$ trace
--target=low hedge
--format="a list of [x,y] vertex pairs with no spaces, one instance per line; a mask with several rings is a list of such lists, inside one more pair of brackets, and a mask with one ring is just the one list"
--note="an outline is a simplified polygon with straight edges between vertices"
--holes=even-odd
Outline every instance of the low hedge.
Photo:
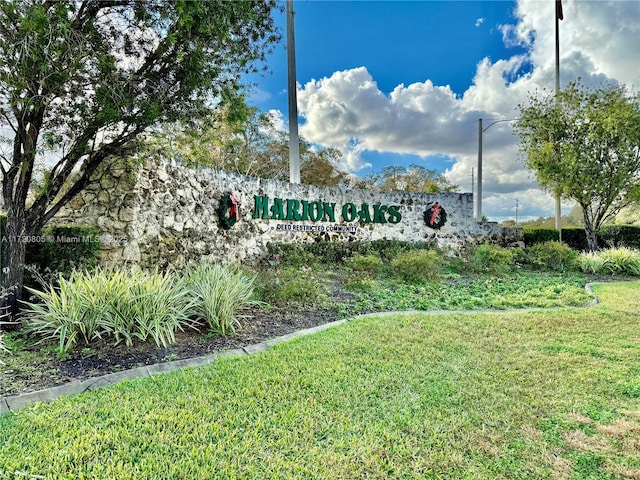
[[538,243],[543,243],[549,241],[559,241],[559,235],[557,230],[549,228],[524,228],[524,242],[526,246],[531,246]]
[[[606,225],[601,228],[598,238],[598,243],[601,248],[618,247],[624,246],[624,247],[640,249],[640,227],[631,225]],[[531,246],[540,243],[559,240],[558,231],[554,229],[546,228],[525,228],[524,233],[524,241],[526,246]],[[562,228],[562,241],[575,250],[580,251],[588,250],[588,244],[584,228],[580,227]]]
[[603,247],[625,247],[637,249],[640,249],[640,226],[630,225],[608,225],[601,228],[599,238],[599,244]]
[[573,249],[579,251],[585,251],[589,249],[588,244],[586,233],[584,227],[572,227],[568,228],[562,228],[562,242],[565,243]]

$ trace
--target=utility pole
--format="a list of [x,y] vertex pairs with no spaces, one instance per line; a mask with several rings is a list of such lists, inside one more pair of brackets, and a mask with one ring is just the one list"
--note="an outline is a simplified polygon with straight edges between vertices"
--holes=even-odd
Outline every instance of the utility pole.
[[300,170],[299,147],[298,124],[296,78],[295,49],[294,20],[293,0],[286,0],[287,34],[288,72],[288,95],[289,129],[289,150],[290,172],[290,183],[300,183]]
[[515,224],[516,228],[518,224],[518,212],[519,202],[517,197],[516,196],[515,205]]
[[[560,44],[559,39],[559,21],[563,19],[563,14],[561,0],[555,0],[555,96],[557,97],[560,91],[560,72],[559,49]],[[559,192],[556,192],[555,203],[555,227],[558,232],[560,242],[562,240],[561,236],[561,197]],[[560,163],[561,159],[559,153],[558,152],[556,161]]]

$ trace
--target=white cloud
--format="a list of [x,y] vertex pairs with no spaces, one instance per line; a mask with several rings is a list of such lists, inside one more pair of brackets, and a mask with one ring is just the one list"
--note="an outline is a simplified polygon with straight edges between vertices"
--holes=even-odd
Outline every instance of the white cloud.
[[[584,73],[583,78],[601,75],[640,89],[640,58],[636,47],[640,33],[640,8],[637,1],[608,0],[604,1],[578,1],[572,2],[564,0],[563,7],[564,20],[560,21],[561,77],[574,78],[576,73]],[[553,68],[555,57],[555,19],[553,2],[545,3],[543,9],[539,0],[519,0],[516,11],[519,21],[516,26],[503,26],[503,32],[518,39],[520,44],[531,46],[531,59],[536,67],[547,70]],[[566,71],[565,59],[580,57],[584,63],[572,66],[572,70]]]
[[[364,66],[350,70],[335,72],[331,77],[308,82],[298,93],[299,110],[305,121],[300,130],[304,137],[325,146],[338,146],[344,151],[355,150],[359,151],[370,150],[383,152],[412,153],[424,156],[440,153],[462,153],[458,124],[463,124],[464,135],[472,134],[474,113],[466,111],[449,87],[434,86],[429,80],[407,86],[399,85],[388,96],[380,91],[372,77]],[[351,157],[350,170],[356,170],[362,166],[355,158]]]
[[476,20],[475,27],[479,27],[484,23],[485,19],[486,18],[479,18]]
[[[351,173],[366,166],[360,156],[363,151],[410,153],[426,157],[440,153],[453,157],[456,163],[445,173],[454,184],[468,185],[471,168],[476,166],[478,141],[477,126],[479,117],[486,119],[485,127],[494,119],[512,118],[517,115],[517,105],[526,101],[529,94],[542,89],[553,90],[555,77],[554,20],[554,3],[535,0],[521,0],[516,8],[517,24],[501,26],[505,42],[526,46],[528,53],[493,62],[487,58],[479,61],[473,83],[462,96],[456,96],[448,86],[436,86],[430,80],[405,86],[401,84],[388,94],[380,90],[366,66],[335,72],[331,76],[307,82],[298,91],[299,112],[304,119],[299,131],[306,139],[326,147],[338,147],[344,152],[344,167]],[[560,25],[562,85],[580,76],[585,84],[595,86],[613,80],[640,88],[640,57],[635,46],[640,35],[640,9],[635,1],[568,2],[563,2],[564,18]],[[495,217],[512,216],[508,210],[518,194],[524,212],[528,205],[547,210],[553,216],[553,203],[549,196],[537,190],[535,179],[524,167],[518,149],[518,141],[508,122],[493,125],[483,136],[483,189],[487,206]],[[520,74],[522,67],[528,65],[528,74]]]

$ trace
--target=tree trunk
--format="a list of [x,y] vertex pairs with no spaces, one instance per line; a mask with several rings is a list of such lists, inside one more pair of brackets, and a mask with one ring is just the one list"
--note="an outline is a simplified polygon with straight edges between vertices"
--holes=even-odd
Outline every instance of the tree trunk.
[[20,209],[16,212],[15,209],[10,209],[7,213],[5,232],[4,238],[2,238],[2,263],[1,282],[2,292],[0,296],[0,308],[2,312],[8,312],[13,319],[17,313],[19,306],[18,302],[20,298],[23,284],[26,243],[29,239],[25,219],[24,210]]
[[590,252],[596,252],[598,249],[598,230],[593,229],[590,225],[586,225],[585,230],[588,246]]

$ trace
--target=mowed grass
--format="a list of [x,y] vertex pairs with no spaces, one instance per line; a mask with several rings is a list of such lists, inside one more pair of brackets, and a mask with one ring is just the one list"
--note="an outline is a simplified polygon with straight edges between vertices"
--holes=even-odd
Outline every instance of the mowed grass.
[[522,313],[371,316],[246,357],[225,358],[209,366],[124,383],[0,417],[0,478],[181,479],[209,478],[290,479],[435,478],[456,479],[602,479],[640,478],[640,281],[595,286],[601,304],[591,308]]

